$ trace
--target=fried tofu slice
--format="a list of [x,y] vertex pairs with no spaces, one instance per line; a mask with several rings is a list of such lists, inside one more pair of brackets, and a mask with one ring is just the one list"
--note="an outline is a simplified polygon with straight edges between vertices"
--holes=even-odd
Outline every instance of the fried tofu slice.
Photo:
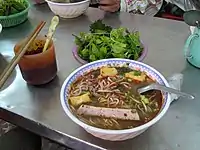
[[136,71],[132,71],[128,73],[125,73],[125,77],[130,79],[135,80],[142,82],[146,80],[146,76],[144,72]]
[[82,104],[92,102],[92,100],[90,98],[90,93],[88,92],[79,96],[71,97],[69,98],[72,106],[76,107],[82,105]]
[[100,75],[103,77],[111,76],[115,76],[119,73],[118,72],[116,68],[106,67],[102,67],[100,70]]

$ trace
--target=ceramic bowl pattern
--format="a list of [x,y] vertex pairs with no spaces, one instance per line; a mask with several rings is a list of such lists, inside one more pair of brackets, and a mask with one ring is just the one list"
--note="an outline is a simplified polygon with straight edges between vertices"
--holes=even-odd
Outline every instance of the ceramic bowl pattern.
[[[73,55],[76,60],[81,64],[87,64],[88,62],[81,58],[78,53],[78,49],[77,46],[74,46],[72,50]],[[144,44],[143,45],[143,41],[142,44],[144,48],[141,55],[138,59],[137,61],[138,61],[142,62],[145,58],[147,54],[148,50],[147,46]]]
[[84,0],[80,2],[74,3],[58,3],[47,0],[45,0],[48,4],[48,5],[53,13],[56,15],[57,15],[63,18],[74,18],[79,16],[86,12],[86,10],[87,10],[89,6],[90,0]]
[[163,105],[158,115],[153,119],[147,123],[143,125],[131,129],[119,130],[107,130],[94,127],[84,123],[74,116],[71,111],[69,106],[67,96],[68,98],[68,92],[70,89],[70,85],[80,76],[88,72],[92,69],[96,69],[102,66],[110,65],[113,66],[121,66],[127,63],[130,68],[146,72],[148,76],[149,76],[160,84],[164,85],[168,87],[169,87],[169,85],[166,79],[156,70],[150,66],[145,64],[144,63],[132,60],[124,59],[112,58],[114,59],[105,59],[89,63],[80,67],[70,74],[64,82],[61,89],[60,96],[62,106],[65,112],[69,117],[71,119],[77,124],[82,127],[89,133],[99,138],[107,140],[115,141],[119,141],[129,139],[134,137],[142,133],[149,127],[156,123],[157,121],[161,119],[168,109],[170,104],[171,98],[169,93],[163,93],[163,101],[164,99]]

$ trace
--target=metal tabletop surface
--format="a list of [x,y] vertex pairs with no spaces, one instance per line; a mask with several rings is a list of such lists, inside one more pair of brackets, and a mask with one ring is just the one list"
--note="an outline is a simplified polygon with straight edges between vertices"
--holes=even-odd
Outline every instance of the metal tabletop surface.
[[[190,65],[185,61],[183,53],[183,46],[186,39],[189,34],[189,29],[187,25],[181,22],[125,13],[115,14],[107,14],[97,9],[90,8],[85,15],[74,19],[61,20],[55,36],[56,55],[59,69],[57,78],[52,82],[44,86],[36,87],[28,85],[22,78],[18,66],[16,69],[16,76],[10,86],[4,90],[0,92],[0,117],[10,122],[43,136],[72,148],[80,150],[101,149],[126,150],[199,150],[200,144],[199,140],[200,138],[200,70]],[[142,39],[149,49],[148,55],[144,62],[154,67],[167,77],[175,73],[183,73],[184,78],[182,90],[195,95],[196,99],[192,101],[187,99],[181,98],[173,102],[165,116],[160,121],[138,137],[130,140],[119,142],[112,142],[106,141],[96,138],[89,134],[70,120],[61,107],[59,95],[61,86],[66,77],[75,69],[81,65],[73,58],[72,52],[73,40],[72,33],[77,34],[82,31],[88,31],[91,23],[98,19],[104,19],[104,22],[115,27],[123,26],[132,29],[134,28],[140,31]],[[0,52],[5,56],[13,56],[13,47],[15,43],[29,34],[41,19],[49,22],[53,15],[46,5],[36,6],[32,7],[29,14],[29,20],[23,24],[13,28],[4,29],[0,36]],[[42,31],[43,35],[47,32],[48,26]]]

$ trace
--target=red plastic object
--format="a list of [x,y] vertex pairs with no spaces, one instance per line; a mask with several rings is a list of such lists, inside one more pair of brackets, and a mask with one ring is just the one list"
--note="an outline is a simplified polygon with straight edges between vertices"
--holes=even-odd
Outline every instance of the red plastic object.
[[163,18],[175,20],[183,21],[183,17],[180,17],[169,14],[165,13],[164,13],[160,16]]

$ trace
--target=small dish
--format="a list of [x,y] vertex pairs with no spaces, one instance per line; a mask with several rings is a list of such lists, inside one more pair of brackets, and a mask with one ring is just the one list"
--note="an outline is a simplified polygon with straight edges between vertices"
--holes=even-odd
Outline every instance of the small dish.
[[[83,59],[78,55],[78,51],[77,46],[74,46],[72,50],[73,55],[76,60],[81,64],[83,65],[88,63],[90,62],[88,62]],[[142,44],[144,48],[142,53],[140,57],[139,56],[138,60],[135,61],[139,61],[142,62],[145,58],[148,52],[148,49],[146,45],[144,44]]]

